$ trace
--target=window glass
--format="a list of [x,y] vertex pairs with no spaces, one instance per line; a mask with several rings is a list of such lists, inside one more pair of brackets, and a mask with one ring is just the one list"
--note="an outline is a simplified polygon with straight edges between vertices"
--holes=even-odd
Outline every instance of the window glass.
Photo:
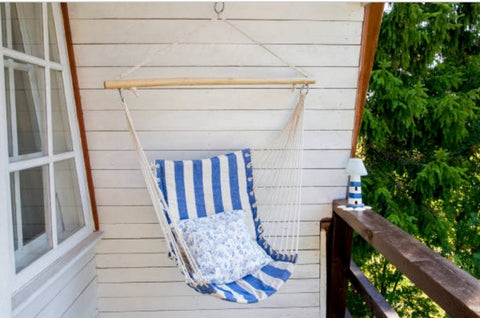
[[48,4],[48,25],[49,47],[49,59],[52,61],[60,63],[60,57],[58,47],[56,30],[55,29],[55,23],[53,17],[52,3]]
[[10,88],[9,90],[10,82],[10,73],[6,67],[5,69],[4,76],[5,84],[5,88],[6,92],[5,97],[6,107],[6,111],[7,119],[6,117],[7,125],[8,149],[8,153],[9,157],[13,157],[13,151],[12,120],[12,116],[10,104],[11,104],[10,97]]
[[65,93],[63,82],[62,72],[51,70],[51,91],[52,113],[53,137],[53,150],[55,154],[62,152],[72,151],[72,141],[70,131]]
[[23,158],[20,156],[31,154],[37,157],[46,154],[47,150],[47,145],[45,99],[45,76],[43,67],[17,61],[12,59],[5,59],[5,87],[7,99],[7,112],[11,118],[7,118],[8,125],[9,145],[9,156],[13,162]]
[[51,235],[49,229],[50,217],[49,219],[48,176],[48,166],[40,166],[34,168],[13,172],[10,175],[11,192],[12,202],[11,200],[12,211],[13,229],[15,241],[15,263],[17,273],[52,248]]
[[0,17],[1,21],[2,37],[2,45],[3,47],[7,47],[7,35],[6,24],[6,6],[8,6],[10,4],[0,3]]
[[63,241],[85,225],[79,186],[74,159],[70,159],[54,163],[55,187],[55,196],[57,227],[57,235],[59,243]]
[[[9,13],[7,10],[6,15],[10,14],[12,38],[12,43],[7,43],[7,47],[8,47],[21,52],[38,57],[43,58],[44,56],[43,30],[42,3],[11,3]],[[7,15],[7,23],[9,22]]]
[[10,190],[12,209],[13,236],[14,238],[14,248],[15,252],[17,250],[19,245],[18,243],[19,237],[17,229],[17,227],[21,225],[21,221],[17,220],[17,213],[16,204],[15,206],[17,192],[20,193],[16,188],[15,178],[18,177],[16,173],[12,173],[10,177]]

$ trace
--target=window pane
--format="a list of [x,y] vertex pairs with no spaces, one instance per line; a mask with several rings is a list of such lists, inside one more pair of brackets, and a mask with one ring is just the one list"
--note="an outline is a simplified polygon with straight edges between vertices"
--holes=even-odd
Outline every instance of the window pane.
[[0,14],[2,33],[2,45],[3,47],[7,47],[7,40],[6,21],[6,6],[10,6],[8,5],[10,4],[0,3]]
[[21,155],[33,154],[40,156],[47,153],[46,126],[45,95],[45,77],[43,68],[30,64],[21,62],[11,59],[5,59],[5,82],[7,101],[8,125],[9,137],[9,156],[12,161],[19,160]]
[[59,243],[63,241],[85,225],[79,187],[74,158],[54,163],[55,187],[56,198],[55,198],[57,221],[57,234]]
[[15,263],[17,273],[52,248],[51,233],[48,229],[50,221],[49,215],[48,196],[48,166],[42,166],[11,173],[10,177],[12,204],[12,212],[13,228],[15,241]]
[[72,151],[72,141],[70,131],[65,93],[63,83],[62,72],[51,70],[51,90],[53,125],[53,150],[55,154],[62,152]]
[[57,36],[55,28],[55,24],[53,15],[52,4],[48,4],[48,24],[49,46],[49,59],[52,61],[60,63],[59,51],[58,49]]
[[7,47],[31,55],[42,58],[44,57],[43,31],[42,14],[42,3],[10,3],[10,16],[11,20],[5,22],[10,24],[12,32],[12,43],[7,43]]
[[10,104],[11,104],[9,90],[8,88],[10,84],[10,73],[6,67],[4,76],[6,91],[5,97],[6,101],[7,123],[7,127],[8,147],[8,151],[9,157],[13,157],[13,142],[12,129],[13,131],[12,124],[12,116]]
[[19,245],[18,242],[19,238],[19,234],[17,230],[17,226],[22,224],[21,221],[17,220],[17,214],[15,202],[16,202],[16,195],[18,191],[16,188],[15,183],[16,174],[14,173],[15,174],[11,174],[10,181],[10,187],[11,191],[10,192],[11,196],[12,212],[13,234],[14,238],[14,248],[15,252],[17,250]]

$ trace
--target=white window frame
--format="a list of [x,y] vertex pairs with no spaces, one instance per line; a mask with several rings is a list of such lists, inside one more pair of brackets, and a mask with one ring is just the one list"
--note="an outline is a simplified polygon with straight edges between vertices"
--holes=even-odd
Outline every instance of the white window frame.
[[[11,297],[29,282],[84,240],[92,233],[94,229],[84,161],[73,93],[73,87],[67,50],[62,15],[59,3],[42,3],[43,22],[44,58],[40,58],[0,46],[0,182],[0,269],[0,316],[5,313],[9,315],[12,311]],[[51,70],[61,71],[62,73],[73,150],[68,152],[53,154],[53,138],[52,133],[47,133],[47,154],[40,157],[36,155],[30,156],[21,161],[10,161],[8,151],[7,119],[4,70],[4,59],[14,59],[19,62],[33,64],[43,67],[45,71],[45,95],[47,130],[51,132],[52,128],[52,117],[50,75]],[[52,233],[52,242],[53,248],[18,273],[16,273],[13,233],[10,187],[9,177],[11,172],[41,166],[46,164],[49,168],[48,172],[49,186],[48,190],[51,204],[48,218],[52,225],[49,229]],[[74,158],[75,162],[85,222],[84,226],[59,244],[57,242],[56,210],[54,176],[54,162]],[[51,5],[55,26],[60,63],[49,61],[48,28],[47,5]]]

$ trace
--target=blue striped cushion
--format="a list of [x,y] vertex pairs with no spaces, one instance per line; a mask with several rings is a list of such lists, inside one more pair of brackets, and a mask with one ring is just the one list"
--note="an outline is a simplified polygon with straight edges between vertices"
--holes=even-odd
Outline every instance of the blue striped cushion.
[[212,295],[228,301],[240,303],[254,303],[267,298],[273,294],[289,279],[292,274],[295,264],[289,262],[277,261],[273,261],[261,268],[261,269],[234,282],[226,284],[213,284],[190,286],[199,292]]
[[249,148],[244,150],[207,159],[174,161],[170,160],[156,160],[158,184],[164,195],[169,206],[169,213],[168,217],[176,221],[201,217],[230,210],[243,210],[247,213],[248,225],[253,237],[257,236],[253,220],[256,219],[256,209],[252,208],[254,201],[252,170],[250,165],[251,157]]
[[248,224],[253,237],[273,260],[259,270],[231,283],[225,284],[199,284],[190,286],[199,292],[212,295],[228,301],[243,303],[253,303],[268,297],[276,291],[290,277],[297,260],[297,255],[286,255],[273,250],[264,237],[261,222],[257,215],[256,201],[253,189],[253,173],[250,150],[246,149],[223,155],[208,159],[175,161],[167,160],[156,160],[158,186],[163,193],[169,208],[167,219],[177,221],[196,218],[232,210],[243,210],[247,215]]

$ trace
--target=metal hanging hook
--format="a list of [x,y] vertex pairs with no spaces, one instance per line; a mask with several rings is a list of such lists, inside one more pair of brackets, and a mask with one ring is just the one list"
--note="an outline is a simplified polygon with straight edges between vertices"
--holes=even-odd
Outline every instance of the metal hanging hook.
[[305,84],[301,86],[300,89],[300,93],[303,95],[307,95],[309,91],[309,85],[307,84]]
[[221,7],[219,10],[218,6],[219,2],[215,2],[214,5],[214,10],[217,15],[218,18],[222,12],[223,14],[223,12],[225,8],[225,2],[221,2]]

